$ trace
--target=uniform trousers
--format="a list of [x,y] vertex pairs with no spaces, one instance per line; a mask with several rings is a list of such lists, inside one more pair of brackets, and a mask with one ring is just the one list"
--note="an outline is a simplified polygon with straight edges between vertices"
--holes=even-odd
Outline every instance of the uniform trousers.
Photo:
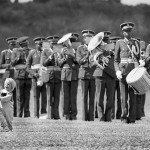
[[17,79],[16,80],[16,84],[17,84],[16,88],[17,94],[17,115],[18,117],[22,117],[24,111],[24,117],[30,117],[30,112],[29,107],[30,97],[31,83],[31,79],[29,78],[25,79],[21,78]]
[[[136,119],[136,95],[134,94],[134,90],[130,87],[128,85],[124,76],[120,81],[121,98],[121,102],[122,112],[121,118],[122,120],[126,119],[127,121],[127,118],[130,123],[132,122],[134,123]],[[129,95],[129,108],[128,105],[128,93]]]
[[142,112],[141,117],[142,117],[146,116],[145,115],[144,107],[145,103],[146,94],[143,94],[142,97],[142,109],[141,107],[142,111],[141,114]]
[[[121,109],[121,97],[120,90],[119,81],[117,80],[115,80],[115,91],[113,101],[112,114],[112,118],[113,120],[116,116],[116,119],[120,119],[121,117],[121,112],[122,114]],[[117,107],[115,110],[115,100],[117,100]],[[115,113],[116,111],[116,115]]]
[[76,120],[77,118],[76,119],[77,113],[77,94],[78,84],[78,80],[67,81],[63,80],[62,83],[63,88],[64,104],[64,117],[68,120]]
[[[98,107],[99,112],[100,120],[105,121],[111,121],[111,113],[113,105],[114,92],[115,88],[115,79],[109,76],[107,73],[103,72],[103,77],[101,81],[100,95],[99,100],[98,106],[99,108]],[[106,102],[105,113],[104,110],[104,100],[105,90],[106,92]]]
[[41,96],[41,114],[46,113],[47,98],[46,91],[46,84],[44,84],[41,86],[37,86],[37,80],[38,79],[34,78],[32,80],[33,91],[34,101],[34,117],[38,117],[39,118],[40,101],[40,94]]
[[60,119],[59,110],[60,95],[61,85],[61,80],[59,80],[51,79],[47,84],[46,82],[47,88],[47,114],[48,114],[47,118],[50,119]]
[[[82,120],[85,121],[94,121],[94,107],[95,91],[95,79],[81,79],[81,83],[82,95]],[[89,100],[88,102],[88,98],[89,96]]]

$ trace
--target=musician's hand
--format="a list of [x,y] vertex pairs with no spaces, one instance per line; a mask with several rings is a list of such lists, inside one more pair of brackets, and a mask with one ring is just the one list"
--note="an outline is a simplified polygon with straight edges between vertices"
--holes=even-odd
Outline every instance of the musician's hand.
[[119,69],[116,73],[117,78],[120,80],[122,79],[122,74],[120,70]]
[[21,59],[21,55],[19,55],[21,54],[17,55],[17,60],[20,60]]
[[86,59],[89,58],[90,54],[90,52],[88,51],[85,57]]
[[54,54],[56,53],[52,53],[48,58],[51,60],[54,59]]
[[33,76],[33,77],[38,78],[39,78],[39,74],[38,73],[34,73]]
[[110,57],[111,56],[115,55],[114,54],[114,53],[111,49],[109,52]]
[[43,86],[43,82],[40,78],[37,82],[37,86]]
[[11,64],[8,64],[7,69],[10,69],[11,68]]
[[140,65],[138,66],[143,67],[145,66],[145,61],[143,60],[139,60]]

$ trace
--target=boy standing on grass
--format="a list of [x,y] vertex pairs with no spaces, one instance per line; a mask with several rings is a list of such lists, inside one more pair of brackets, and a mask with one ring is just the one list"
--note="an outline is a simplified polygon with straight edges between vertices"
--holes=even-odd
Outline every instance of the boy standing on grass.
[[12,131],[13,127],[12,129],[13,112],[13,100],[12,96],[13,98],[13,93],[12,93],[14,89],[16,86],[16,85],[15,81],[11,78],[7,78],[4,83],[4,89],[1,90],[0,99],[0,117],[1,127],[4,128],[0,131],[3,132],[7,132]]

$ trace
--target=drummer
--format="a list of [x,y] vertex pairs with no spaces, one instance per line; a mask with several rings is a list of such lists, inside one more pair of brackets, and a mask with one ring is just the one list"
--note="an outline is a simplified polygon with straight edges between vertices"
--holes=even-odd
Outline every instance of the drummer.
[[[120,27],[123,32],[124,39],[121,39],[117,41],[115,48],[115,57],[114,62],[117,78],[118,78],[120,82],[121,98],[122,113],[121,117],[121,121],[124,123],[135,123],[136,117],[136,97],[132,88],[128,86],[127,82],[126,81],[126,77],[132,69],[134,69],[136,65],[137,67],[138,62],[139,52],[139,42],[135,39],[132,38],[131,35],[133,29],[135,25],[131,22],[121,23]],[[128,102],[127,104],[128,98],[128,93],[129,95],[129,103],[130,107],[128,107]]]
[[[28,56],[27,59],[26,66],[27,64],[27,70],[30,74],[32,77],[32,84],[34,99],[34,116],[35,118],[39,118],[39,115],[42,114],[46,113],[46,104],[47,100],[46,95],[46,85],[41,82],[43,81],[40,81],[40,71],[39,73],[40,67],[40,62],[42,50],[42,46],[43,42],[45,39],[44,37],[38,37],[33,40],[35,42],[36,46],[36,48],[30,51]],[[40,94],[41,96],[41,110],[39,113],[40,105]]]

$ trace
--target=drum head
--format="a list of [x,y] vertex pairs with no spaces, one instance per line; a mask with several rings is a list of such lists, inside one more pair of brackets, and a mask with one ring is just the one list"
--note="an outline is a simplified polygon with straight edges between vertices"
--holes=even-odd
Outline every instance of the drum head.
[[145,74],[146,70],[146,68],[144,67],[138,67],[134,68],[127,76],[126,79],[127,83],[133,83],[137,81],[141,78],[142,78],[143,74]]

